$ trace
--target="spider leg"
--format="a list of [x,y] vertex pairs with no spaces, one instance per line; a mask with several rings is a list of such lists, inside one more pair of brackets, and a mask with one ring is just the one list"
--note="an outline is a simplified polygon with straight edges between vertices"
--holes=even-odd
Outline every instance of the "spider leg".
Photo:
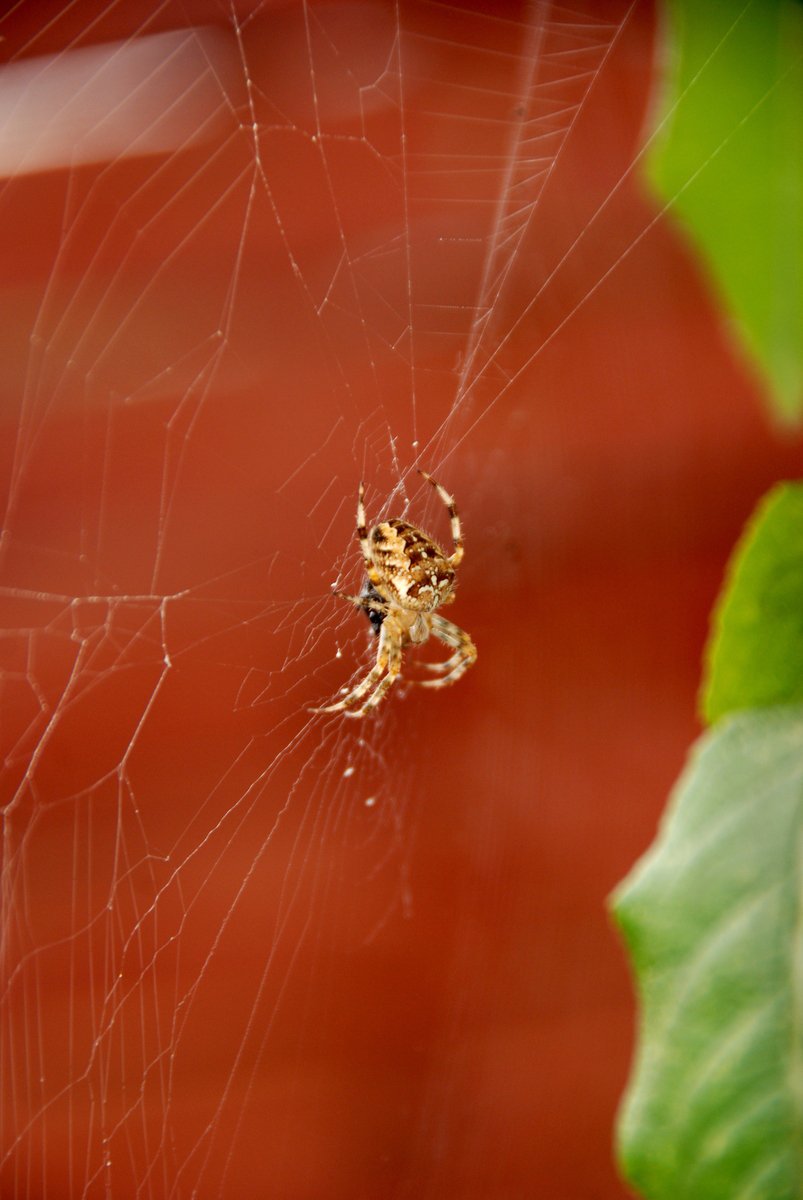
[[429,615],[428,626],[431,633],[453,649],[454,653],[446,660],[434,662],[425,662],[420,665],[425,669],[438,674],[444,674],[449,672],[461,662],[464,656],[463,646],[465,637],[462,630],[451,622],[435,614]]
[[[381,634],[376,664],[359,684],[354,687],[343,699],[329,706],[311,709],[312,712],[327,713],[344,711],[359,700],[377,684],[387,668],[388,662],[388,652]],[[362,715],[362,711],[358,714],[350,713],[348,715]]]
[[364,497],[365,485],[362,481],[359,486],[356,520],[356,532],[365,563],[366,572],[372,585],[376,586],[380,582],[381,577],[372,559],[364,504]]
[[344,715],[351,718],[361,718],[380,703],[389,689],[400,675],[402,663],[402,650],[400,640],[392,634],[388,637],[388,657],[387,672],[378,684],[361,708],[355,711],[347,711]]
[[[432,662],[424,662],[419,664],[422,668],[435,674],[447,674],[462,661],[464,656],[462,651],[458,650],[447,659],[442,661]],[[422,681],[413,681],[419,683]]]
[[[351,717],[361,717],[379,702],[400,673],[402,657],[402,635],[397,623],[393,618],[386,618],[381,630],[376,663],[369,673],[345,696],[339,701],[331,705],[310,710],[314,712],[342,712]],[[365,704],[357,711],[346,712],[377,685],[376,689]],[[382,678],[387,670],[388,674]]]
[[364,596],[356,596],[344,593],[338,590],[333,588],[333,595],[349,602],[358,607],[383,612],[387,612],[389,607],[386,602],[368,597]]
[[439,677],[435,679],[415,681],[419,686],[438,688],[450,685],[458,680],[476,661],[477,651],[471,638],[459,627],[437,614],[432,614],[429,619],[431,633],[449,646],[456,647],[455,652],[444,663],[432,664],[423,664],[429,669],[438,673]]
[[454,544],[454,550],[448,561],[452,568],[456,568],[463,559],[464,552],[461,525],[454,499],[443,486],[438,483],[425,471],[418,469],[418,473],[434,487],[449,512],[452,536]]
[[459,660],[457,664],[449,673],[433,679],[421,680],[416,681],[421,687],[439,688],[451,685],[459,680],[462,676],[476,660],[476,650],[472,647],[472,653],[464,656]]

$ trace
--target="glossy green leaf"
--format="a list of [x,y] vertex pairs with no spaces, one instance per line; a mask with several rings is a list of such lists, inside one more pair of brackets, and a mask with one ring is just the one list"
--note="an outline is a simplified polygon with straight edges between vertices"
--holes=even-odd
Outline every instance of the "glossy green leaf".
[[707,667],[703,690],[703,711],[708,722],[737,710],[803,701],[803,484],[782,484],[771,491],[759,505],[734,553],[723,592],[714,614],[711,638],[706,655]]
[[646,1200],[790,1200],[803,1194],[803,872],[803,706],[793,706],[729,717],[701,740],[678,787],[657,842],[617,892],[615,908],[637,974],[642,1012],[637,1061],[620,1117],[619,1150],[624,1172]]
[[798,0],[753,0],[744,4],[723,0],[668,0],[665,16],[669,72],[648,169],[653,185],[686,227],[750,353],[769,385],[768,394],[777,415],[789,421],[798,418],[803,410],[803,154],[800,149],[803,124],[803,7]]

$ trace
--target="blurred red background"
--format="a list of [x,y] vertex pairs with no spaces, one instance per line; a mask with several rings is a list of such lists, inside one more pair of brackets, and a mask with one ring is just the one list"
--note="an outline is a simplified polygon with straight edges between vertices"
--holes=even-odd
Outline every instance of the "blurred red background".
[[[669,217],[659,221],[639,169],[655,92],[655,15],[650,4],[592,3],[584,14],[540,4],[148,4],[20,5],[2,22],[4,69],[34,64],[17,104],[48,93],[75,52],[186,29],[198,79],[171,103],[172,150],[138,153],[137,106],[119,116],[120,152],[91,162],[96,126],[116,115],[78,107],[84,152],[64,128],[65,162],[9,172],[0,189],[4,275],[2,449],[7,509],[2,546],[4,817],[2,1061],[3,1196],[486,1197],[614,1198],[628,1195],[613,1166],[613,1117],[627,1074],[636,1022],[631,981],[605,906],[609,892],[646,847],[696,729],[695,700],[707,619],[728,553],[757,495],[796,462],[800,447],[780,443],[695,259]],[[454,617],[478,643],[478,666],[452,690],[429,694],[404,686],[361,724],[308,713],[367,668],[373,649],[362,617],[329,598],[329,585],[360,586],[353,527],[357,480],[366,479],[370,518],[402,512],[447,539],[446,520],[412,469],[421,462],[457,495],[468,545]]]

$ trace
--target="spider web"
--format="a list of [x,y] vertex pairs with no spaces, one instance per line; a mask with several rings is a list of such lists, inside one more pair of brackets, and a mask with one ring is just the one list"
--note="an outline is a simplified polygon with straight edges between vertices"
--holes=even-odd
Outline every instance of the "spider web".
[[[527,1101],[511,1030],[539,1003],[553,1022],[562,1005],[535,978],[505,993],[523,947],[488,948],[513,906],[536,903],[524,883],[540,853],[533,811],[549,814],[549,782],[515,759],[533,714],[554,728],[525,673],[546,659],[535,638],[525,649],[497,618],[530,602],[539,563],[564,563],[579,550],[561,516],[583,502],[580,475],[598,456],[589,440],[571,461],[563,443],[591,384],[610,396],[654,377],[649,355],[621,334],[622,315],[650,295],[643,250],[658,218],[636,184],[651,58],[652,10],[644,4],[240,3],[37,4],[23,0],[3,20],[0,144],[5,275],[3,626],[2,1192],[11,1196],[522,1195],[511,1167],[570,1180],[573,1156],[531,1147],[530,1124],[549,1098]],[[447,541],[449,523],[413,469],[420,464],[456,494],[468,541],[455,619],[476,638],[481,664],[454,689],[432,695],[405,686],[361,724],[309,712],[365,673],[376,650],[363,619],[328,593],[361,586],[353,530],[357,482],[366,480],[369,519],[401,514]],[[606,1161],[608,1093],[597,1116],[599,1146],[566,1195],[607,1171],[605,1196],[621,1194]],[[511,874],[510,851],[520,837],[529,849]],[[528,1041],[531,1064],[547,1043]]]

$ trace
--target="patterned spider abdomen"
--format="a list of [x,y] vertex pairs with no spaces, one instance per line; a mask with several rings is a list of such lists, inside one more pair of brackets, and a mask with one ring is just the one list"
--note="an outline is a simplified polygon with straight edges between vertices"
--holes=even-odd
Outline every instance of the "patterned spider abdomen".
[[418,528],[400,519],[395,518],[371,528],[369,537],[371,558],[381,579],[381,586],[399,607],[413,611],[430,612],[452,601],[456,581],[455,574],[443,549]]

